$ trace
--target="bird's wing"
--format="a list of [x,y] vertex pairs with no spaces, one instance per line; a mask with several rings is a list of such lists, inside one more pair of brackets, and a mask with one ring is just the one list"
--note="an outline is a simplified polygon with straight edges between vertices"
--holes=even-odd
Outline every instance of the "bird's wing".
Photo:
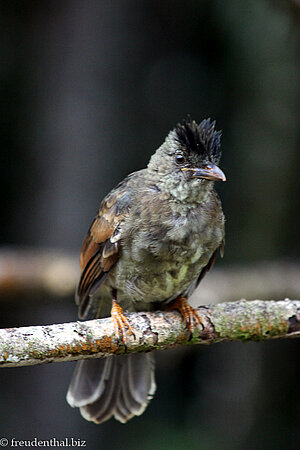
[[205,267],[203,267],[197,280],[195,288],[196,289],[208,271],[213,267],[217,255],[218,249],[220,252],[221,257],[223,257],[224,253],[225,241],[225,237],[223,237],[221,244],[213,253],[208,263]]
[[129,198],[126,186],[127,178],[121,183],[101,202],[98,214],[93,221],[86,237],[84,241],[80,257],[81,275],[76,294],[76,302],[79,306],[79,318],[85,318],[88,312],[90,305],[90,298],[97,290],[119,258],[120,240],[122,236],[121,225],[129,209]]

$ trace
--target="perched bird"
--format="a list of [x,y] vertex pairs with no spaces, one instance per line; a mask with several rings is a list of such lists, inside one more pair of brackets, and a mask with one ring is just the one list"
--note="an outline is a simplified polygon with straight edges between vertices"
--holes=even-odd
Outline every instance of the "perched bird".
[[[186,302],[215,260],[218,248],[223,253],[224,241],[224,217],[220,201],[214,189],[214,180],[226,181],[225,175],[218,166],[221,157],[220,144],[221,132],[215,130],[215,123],[208,119],[199,124],[188,119],[171,130],[165,141],[152,156],[146,169],[132,173],[105,197],[84,241],[80,258],[82,272],[77,291],[76,300],[79,306],[79,318],[86,318],[90,310],[96,318],[111,316],[114,322],[116,336],[120,344],[126,344],[129,335],[134,333],[123,311],[150,311],[167,307],[179,310],[190,332],[201,322],[196,311]],[[155,391],[153,354],[143,353],[109,357],[105,359],[82,360],[78,362],[67,394],[67,401],[73,407],[79,407],[82,415],[87,420],[101,423],[112,417],[124,423],[134,416],[142,414]]]

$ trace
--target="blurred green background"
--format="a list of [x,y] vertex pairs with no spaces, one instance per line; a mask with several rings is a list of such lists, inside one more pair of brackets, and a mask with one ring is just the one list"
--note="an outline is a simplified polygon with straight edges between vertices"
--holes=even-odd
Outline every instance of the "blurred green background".
[[[217,186],[227,219],[225,258],[216,267],[253,264],[264,261],[295,260],[299,257],[299,215],[300,156],[299,147],[300,90],[300,3],[296,0],[253,0],[249,2],[212,0],[118,1],[11,1],[0,1],[0,118],[1,150],[0,179],[2,195],[1,245],[48,247],[79,253],[83,238],[103,196],[128,173],[143,167],[171,128],[189,113],[197,122],[207,117],[216,119],[218,128],[223,130],[223,156],[221,165],[229,182]],[[23,439],[78,438],[86,440],[88,449],[247,449],[300,449],[300,368],[299,345],[296,341],[276,341],[266,343],[226,344],[168,351],[157,355],[157,393],[145,414],[124,426],[114,421],[98,426],[87,422],[65,403],[65,394],[73,368],[73,363],[0,370],[0,437]],[[44,299],[2,303],[1,327],[57,323],[77,319],[73,299],[58,301]]]

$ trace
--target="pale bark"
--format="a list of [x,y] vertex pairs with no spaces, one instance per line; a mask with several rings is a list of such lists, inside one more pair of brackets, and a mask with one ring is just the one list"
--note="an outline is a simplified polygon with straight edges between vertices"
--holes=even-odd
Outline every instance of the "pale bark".
[[32,365],[49,362],[67,361],[97,357],[106,357],[113,354],[117,354],[161,350],[181,345],[208,344],[224,341],[258,341],[276,338],[300,337],[300,301],[286,299],[282,301],[263,301],[259,300],[222,303],[198,308],[198,312],[202,320],[203,328],[196,329],[191,340],[189,334],[179,314],[175,312],[132,313],[128,315],[129,321],[135,333],[135,337],[129,335],[127,347],[117,343],[114,334],[114,327],[111,318],[81,322],[5,329],[0,330],[0,367],[10,367]]

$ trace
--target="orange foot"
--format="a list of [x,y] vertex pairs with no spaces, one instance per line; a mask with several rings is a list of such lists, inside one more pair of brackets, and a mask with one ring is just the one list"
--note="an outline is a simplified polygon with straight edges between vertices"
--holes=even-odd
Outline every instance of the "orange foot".
[[129,322],[127,318],[124,314],[123,310],[119,305],[115,299],[114,298],[112,302],[111,315],[114,325],[115,336],[119,345],[120,341],[122,343],[126,346],[126,345],[128,341],[128,335],[133,335],[135,339],[135,335]]
[[204,328],[202,321],[197,312],[188,302],[186,298],[182,296],[179,296],[175,301],[166,307],[167,310],[178,310],[183,318],[184,322],[187,327],[189,332],[190,332],[190,339],[192,338],[193,332],[195,328],[195,322],[199,324]]

